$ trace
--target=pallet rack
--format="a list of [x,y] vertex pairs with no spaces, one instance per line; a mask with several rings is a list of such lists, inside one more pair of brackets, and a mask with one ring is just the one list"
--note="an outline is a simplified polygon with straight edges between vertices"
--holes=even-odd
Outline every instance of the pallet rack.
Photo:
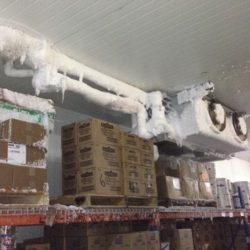
[[146,220],[150,220],[159,223],[160,220],[167,219],[196,219],[200,218],[203,219],[208,218],[212,219],[219,218],[239,218],[243,217],[248,218],[250,217],[250,210],[242,209],[218,209],[212,208],[178,209],[142,208],[94,208],[78,209],[47,207],[41,207],[11,208],[0,209],[0,226],[13,226],[36,225],[41,225],[59,223],[91,222],[112,221]]

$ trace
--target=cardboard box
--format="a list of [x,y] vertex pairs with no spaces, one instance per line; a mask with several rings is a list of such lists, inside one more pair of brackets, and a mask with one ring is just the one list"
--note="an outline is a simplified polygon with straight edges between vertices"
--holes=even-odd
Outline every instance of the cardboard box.
[[95,144],[89,143],[91,144],[82,144],[82,145],[78,147],[79,167],[82,168],[90,167],[92,166],[96,167],[109,168],[121,169],[121,167],[120,148],[116,146],[105,144]]
[[107,250],[115,250],[119,249],[124,250],[131,250],[130,235],[131,234],[112,234],[107,236]]
[[164,198],[178,199],[182,197],[182,193],[181,188],[180,179],[178,178],[167,176],[161,176],[157,177],[157,182],[158,196]]
[[34,166],[44,168],[46,167],[45,154],[41,149],[35,147],[27,146],[22,144],[18,144],[10,143],[6,141],[0,140],[0,160],[1,162],[5,162],[10,164],[21,165]]
[[151,196],[156,197],[157,195],[157,185],[155,181],[142,180],[142,194],[146,196]]
[[146,231],[147,243],[147,250],[159,250],[160,248],[160,243],[159,232],[157,231],[148,231],[147,233]]
[[154,144],[152,139],[149,139],[139,138],[140,144],[140,149],[144,151],[154,152],[153,151],[154,149],[153,148]]
[[26,245],[25,250],[50,250],[50,244],[46,243],[42,244],[38,244]]
[[4,121],[0,125],[0,138],[1,138],[9,142],[12,142],[18,144],[22,144],[30,146],[34,146],[40,143],[44,140],[45,132],[44,127],[38,124],[25,122],[20,120],[12,119]]
[[58,237],[84,237],[98,235],[103,235],[106,233],[105,228],[103,223],[91,222],[93,223],[79,223],[59,224],[55,224],[52,226],[45,226],[44,229],[44,233],[45,237],[51,237],[49,238]]
[[140,151],[138,149],[127,147],[121,147],[122,155],[122,162],[137,164],[140,164]]
[[179,170],[181,179],[183,177],[187,177],[192,179],[196,179],[198,178],[197,169],[197,163],[193,161],[189,160],[180,160],[179,163]]
[[129,234],[130,236],[131,249],[142,250],[147,250],[147,237],[146,233],[148,232],[134,232]]
[[81,168],[79,171],[79,175],[78,190],[79,192],[83,192],[95,194],[114,195],[119,195],[123,194],[123,174],[121,170],[119,170],[108,168],[101,168],[90,167],[88,168]]
[[138,136],[124,132],[121,132],[121,146],[130,147],[134,148],[139,149],[140,145],[140,138]]
[[77,171],[75,170],[66,170],[64,171],[63,172],[62,178],[63,194],[65,195],[72,194],[76,194],[78,191],[78,178]]
[[176,159],[176,158],[171,157],[167,157],[164,155],[160,155],[158,160],[156,162],[156,175],[159,176],[169,176],[179,178],[180,176],[179,169],[179,165]]
[[16,189],[17,191],[30,190],[35,190],[39,192],[44,190],[44,183],[48,183],[47,176],[47,169],[43,169],[30,167],[24,167],[18,166],[2,163],[0,163],[0,169],[1,173],[0,180],[0,189],[7,191],[9,191],[12,189]]
[[39,192],[45,191],[44,190],[44,184],[49,182],[48,181],[48,174],[47,169],[36,168],[30,167],[26,167],[14,166],[13,187],[18,190],[35,190]]
[[76,146],[78,142],[77,137],[77,128],[76,123],[74,123],[66,125],[61,128],[61,139],[62,147],[69,147]]
[[250,189],[249,182],[245,181],[238,181],[240,182],[235,182],[233,183],[233,187],[234,193],[238,193],[238,186],[241,190],[242,194],[247,193],[245,194],[250,194]]
[[78,148],[76,146],[72,146],[70,147],[66,147],[62,149],[62,166],[63,170],[77,170],[79,167],[79,163],[78,159],[79,159],[77,152],[78,154]]
[[216,178],[216,182],[217,190],[218,194],[225,194],[230,193],[232,192],[232,188],[231,183],[228,179],[224,178]]
[[135,163],[122,163],[123,170],[124,176],[124,178],[129,179],[142,179],[143,177],[143,171],[141,166]]
[[193,238],[192,234],[192,230],[190,229],[177,229],[176,232],[175,240],[176,250],[194,250]]
[[118,126],[112,123],[96,119],[91,119],[83,121],[77,123],[78,139],[78,144],[84,144],[87,142],[107,144],[118,145],[120,142],[120,130]]
[[196,180],[191,179],[187,177],[184,177],[180,179],[181,181],[181,187],[183,196],[187,198],[194,199],[198,199],[199,197],[199,188],[198,181]]
[[150,151],[141,151],[140,153],[140,157],[141,165],[145,167],[153,168],[155,167],[154,158],[154,153]]
[[[219,208],[223,208],[232,209],[233,207],[232,195],[229,193],[227,194],[221,194],[218,196],[217,197],[217,205]],[[236,204],[235,204],[236,206],[238,205]]]
[[51,249],[60,250],[98,250],[102,249],[105,250],[106,248],[106,236],[89,236],[87,237],[53,237],[50,239],[51,243]]
[[1,171],[0,180],[0,190],[6,191],[10,191],[13,187],[14,169],[13,165],[6,164],[4,163],[0,163],[0,173]]
[[206,199],[211,200],[209,199],[214,199],[212,192],[211,186],[210,182],[199,182],[200,198],[202,199]]
[[152,181],[156,182],[156,179],[155,168],[150,168],[146,167],[148,168],[142,168],[141,173],[142,171],[142,178],[145,180]]
[[197,166],[197,168],[199,181],[205,182],[209,182],[209,175],[205,164],[203,163],[197,163],[198,168]]
[[133,196],[138,197],[136,196],[141,196],[145,195],[145,192],[143,192],[143,184],[141,179],[127,178],[125,178],[124,181],[124,194],[127,196]]

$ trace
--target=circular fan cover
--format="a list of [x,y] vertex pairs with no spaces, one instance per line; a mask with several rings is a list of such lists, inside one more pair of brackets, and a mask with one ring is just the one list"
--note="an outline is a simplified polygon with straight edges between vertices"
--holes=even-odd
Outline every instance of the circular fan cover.
[[247,137],[248,132],[246,123],[244,118],[238,114],[237,113],[233,113],[232,118],[233,125],[236,133],[239,138],[243,141],[244,141],[248,138]]
[[222,105],[218,103],[214,102],[210,102],[208,106],[208,109],[211,120],[212,121],[214,126],[220,131],[223,131],[225,129],[226,123],[226,113]]

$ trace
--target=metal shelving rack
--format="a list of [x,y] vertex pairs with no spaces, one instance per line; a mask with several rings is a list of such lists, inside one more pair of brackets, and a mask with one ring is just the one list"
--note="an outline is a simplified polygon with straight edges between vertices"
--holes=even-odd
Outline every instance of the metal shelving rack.
[[211,219],[220,218],[239,218],[241,217],[250,218],[250,210],[242,209],[219,209],[211,208],[179,209],[138,208],[101,208],[71,209],[59,209],[52,207],[46,207],[41,207],[11,208],[0,209],[0,226],[41,225],[47,224],[51,225],[55,223],[95,222],[110,221],[149,220],[157,224],[163,219],[196,219],[200,218],[203,219],[207,218]]

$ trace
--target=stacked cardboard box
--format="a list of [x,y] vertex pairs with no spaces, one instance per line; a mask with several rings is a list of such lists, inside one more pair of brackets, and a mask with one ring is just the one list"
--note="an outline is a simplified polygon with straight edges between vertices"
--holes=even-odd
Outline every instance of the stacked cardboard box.
[[218,178],[216,179],[217,195],[217,204],[219,208],[226,208],[230,209],[233,208],[232,191],[232,187],[231,183],[228,179],[224,178]]
[[0,163],[1,175],[0,188],[2,192],[4,191],[27,192],[27,191],[38,192],[44,191],[44,188],[47,189],[47,173],[45,155],[43,149],[40,147],[44,145],[45,135],[44,127],[38,124],[23,121],[14,119],[10,119],[0,123]]
[[101,195],[122,195],[139,197],[140,196],[157,196],[153,149],[153,144],[152,140],[145,140],[133,135],[121,131],[117,125],[108,122],[95,119],[88,120],[67,125],[62,128],[62,149],[63,171],[63,194],[87,193]]
[[242,181],[238,182],[234,182],[232,186],[233,186],[233,191],[234,197],[233,195],[234,207],[237,208],[241,208],[240,200],[239,195],[238,189],[240,188],[243,200],[244,206],[247,210],[248,209],[250,208],[250,189],[249,182],[245,181]]
[[50,242],[51,250],[83,250],[96,250],[100,249],[105,250],[114,250],[118,249],[127,250],[159,250],[160,247],[159,232],[155,231],[131,232],[127,225],[120,225],[125,223],[123,222],[119,223],[112,223],[112,225],[109,223],[93,223],[89,224],[77,223],[71,224],[55,225],[52,227],[45,227],[45,236],[44,240]]
[[181,186],[179,167],[179,162],[176,158],[172,157],[167,157],[164,155],[160,155],[159,158],[156,163],[157,184],[158,194],[159,197],[162,198],[178,199],[183,197]]
[[122,186],[123,174],[121,164],[119,143],[120,141],[120,132],[117,125],[103,121],[94,119],[90,119],[88,120],[67,125],[62,128],[62,150],[63,172],[63,194],[74,194],[82,192],[95,194],[114,195],[119,195],[123,193],[123,184]]
[[219,221],[201,220],[195,220],[192,224],[193,237],[194,241],[194,247],[196,250],[211,249],[215,249],[222,250],[227,249],[226,242],[226,240],[224,232],[224,223]]
[[194,250],[194,245],[193,240],[192,229],[176,229],[174,239],[174,250]]
[[216,171],[214,163],[205,163],[205,166],[208,173],[209,179],[211,186],[213,196],[216,200],[217,194],[216,179]]
[[199,199],[199,187],[198,182],[197,167],[197,163],[193,162],[195,161],[187,160],[180,160],[179,167],[180,176],[182,192],[185,197],[189,199]]

